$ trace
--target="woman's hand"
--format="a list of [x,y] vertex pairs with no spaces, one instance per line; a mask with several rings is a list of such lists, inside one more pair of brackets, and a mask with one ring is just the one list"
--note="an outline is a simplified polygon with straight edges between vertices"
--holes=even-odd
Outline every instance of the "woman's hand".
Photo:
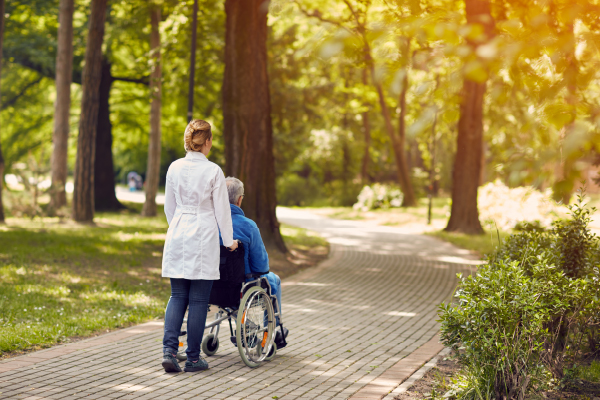
[[233,242],[232,246],[228,247],[229,251],[235,251],[238,247],[238,240],[233,240]]

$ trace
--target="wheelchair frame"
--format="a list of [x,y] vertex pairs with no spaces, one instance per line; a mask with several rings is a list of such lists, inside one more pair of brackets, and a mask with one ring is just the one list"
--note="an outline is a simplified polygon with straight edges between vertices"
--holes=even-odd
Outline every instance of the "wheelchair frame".
[[[262,362],[271,360],[276,354],[277,346],[274,342],[278,318],[283,340],[285,344],[285,337],[283,333],[283,316],[276,295],[272,295],[272,289],[266,277],[261,274],[251,274],[250,278],[255,280],[243,283],[240,292],[240,302],[238,308],[223,307],[217,304],[210,304],[219,308],[215,315],[214,321],[206,324],[205,330],[210,328],[209,333],[204,335],[200,349],[208,356],[214,355],[220,346],[218,336],[220,329],[220,325],[223,321],[228,320],[232,343],[237,346],[240,356],[245,364],[252,368],[258,367]],[[263,339],[260,343],[248,340],[247,325],[245,321],[246,311],[240,315],[239,310],[247,310],[258,296],[268,298],[265,320],[267,324],[267,328],[258,331],[263,333]],[[184,351],[188,348],[184,348],[177,353],[177,358],[181,360],[188,359]],[[235,332],[231,322],[232,318],[236,319]]]

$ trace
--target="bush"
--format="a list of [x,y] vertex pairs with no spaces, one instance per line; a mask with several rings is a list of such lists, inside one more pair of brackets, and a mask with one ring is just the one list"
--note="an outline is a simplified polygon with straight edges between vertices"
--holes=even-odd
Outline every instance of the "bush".
[[480,186],[478,193],[478,207],[481,221],[487,224],[495,224],[499,229],[504,230],[513,229],[519,224],[529,223],[534,227],[548,227],[556,216],[559,209],[557,205],[551,198],[551,192],[540,192],[531,187],[508,188],[499,180]]
[[549,231],[530,230],[510,237],[504,241],[497,254],[488,258],[488,263],[480,268],[476,276],[462,277],[455,295],[457,304],[443,304],[440,308],[442,327],[442,338],[445,344],[460,350],[459,359],[464,368],[462,377],[455,385],[454,394],[460,398],[522,399],[531,383],[548,385],[550,376],[562,380],[564,370],[571,368],[576,357],[583,349],[583,339],[587,337],[590,346],[595,336],[595,327],[600,320],[600,302],[597,294],[600,288],[597,251],[600,240],[588,230],[590,210],[586,209],[580,196],[578,203],[572,207],[569,219],[555,222]]
[[393,207],[399,207],[402,205],[403,197],[403,193],[399,188],[389,185],[376,183],[370,186],[364,186],[358,196],[357,201],[353,206],[353,209],[357,210],[366,211],[377,209],[385,209]]
[[286,206],[307,206],[312,204],[323,196],[321,188],[317,181],[309,177],[308,178],[304,178],[294,173],[287,173],[277,179],[277,199],[279,204]]

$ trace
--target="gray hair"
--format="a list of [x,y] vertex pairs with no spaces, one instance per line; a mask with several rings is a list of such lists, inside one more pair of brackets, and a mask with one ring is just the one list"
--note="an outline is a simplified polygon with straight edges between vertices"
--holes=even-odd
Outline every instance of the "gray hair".
[[238,179],[233,177],[226,177],[226,183],[228,194],[230,204],[234,204],[238,201],[239,197],[244,195],[244,186],[242,182]]

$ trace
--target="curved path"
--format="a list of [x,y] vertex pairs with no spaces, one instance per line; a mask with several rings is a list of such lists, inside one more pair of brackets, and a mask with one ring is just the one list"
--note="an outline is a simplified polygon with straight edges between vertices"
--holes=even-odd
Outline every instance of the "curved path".
[[[457,272],[470,272],[477,263],[464,251],[432,238],[398,228],[378,227],[361,222],[333,220],[286,208],[277,210],[282,222],[318,231],[332,243],[330,258],[320,265],[285,280],[283,292],[284,323],[290,330],[289,345],[278,353],[274,360],[256,369],[249,369],[242,363],[236,349],[229,343],[226,324],[221,334],[221,347],[216,355],[208,359],[211,369],[200,373],[165,374],[160,365],[162,325],[154,322],[73,344],[33,353],[0,364],[0,398],[59,399],[104,399],[113,398],[134,399],[203,399],[322,399],[381,398],[400,383],[397,371],[403,359],[427,343],[434,343],[439,327],[436,313],[438,304],[449,299],[455,286]],[[383,382],[384,392],[376,387]]]

